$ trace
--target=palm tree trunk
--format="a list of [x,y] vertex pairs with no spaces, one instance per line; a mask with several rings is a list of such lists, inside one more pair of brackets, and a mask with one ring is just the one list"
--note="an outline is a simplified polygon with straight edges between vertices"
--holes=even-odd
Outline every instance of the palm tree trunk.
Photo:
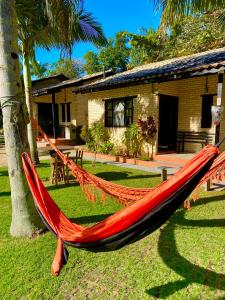
[[24,179],[21,163],[21,152],[26,150],[28,148],[26,124],[25,120],[28,119],[28,114],[26,114],[26,107],[22,91],[19,73],[18,48],[18,36],[15,6],[15,0],[1,0],[0,3],[0,98],[3,115],[3,125],[8,166],[9,177],[11,189],[12,209],[12,220],[10,229],[10,233],[14,236],[30,236],[39,229],[40,220],[35,211],[32,198]]
[[[31,74],[30,69],[29,58],[23,46],[22,52],[23,58],[23,76],[25,93],[26,103],[28,110],[30,118],[34,117],[33,116],[33,107],[32,103],[31,86]],[[39,159],[38,155],[37,144],[34,130],[33,130],[31,122],[30,121],[27,125],[28,139],[30,150],[31,157],[35,165],[39,164]]]

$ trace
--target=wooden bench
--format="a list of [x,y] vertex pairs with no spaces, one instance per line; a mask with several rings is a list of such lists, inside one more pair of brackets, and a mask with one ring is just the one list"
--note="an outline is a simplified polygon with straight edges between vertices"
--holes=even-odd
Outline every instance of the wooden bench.
[[177,132],[177,152],[184,152],[185,143],[196,143],[201,144],[202,148],[206,145],[208,144],[212,144],[214,140],[214,136],[213,134],[209,134],[206,132],[187,132],[179,131],[181,132]]

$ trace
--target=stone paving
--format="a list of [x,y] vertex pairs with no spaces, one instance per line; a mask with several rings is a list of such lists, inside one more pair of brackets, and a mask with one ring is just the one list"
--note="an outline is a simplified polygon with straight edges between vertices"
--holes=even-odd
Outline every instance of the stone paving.
[[[150,167],[143,166],[126,163],[115,162],[104,159],[97,158],[96,161],[99,162],[128,168],[141,170],[156,173],[161,173],[161,169],[163,164],[165,164],[166,170],[167,168],[168,175],[174,174],[182,165],[181,163],[177,162],[174,160],[176,162],[169,162],[163,160],[159,160],[160,156],[158,155],[156,161],[152,162],[152,166]],[[40,160],[45,160],[49,159],[48,150],[50,150],[51,149],[46,147],[44,148],[39,148],[39,156]],[[4,148],[0,148],[0,167],[3,166],[7,166],[7,162],[6,157],[5,150]],[[76,150],[73,148],[72,150],[70,146],[62,146],[61,148],[65,151],[69,151],[71,154],[71,156],[74,156]],[[93,157],[89,156],[86,154],[84,154],[84,159],[89,160],[93,160]]]
[[[186,161],[191,158],[195,154],[169,154],[168,156],[164,154],[165,155],[157,155],[156,160],[152,163],[153,167],[148,167],[137,165],[130,164],[126,163],[115,162],[104,159],[97,158],[96,161],[104,164],[108,164],[122,167],[146,171],[161,174],[162,164],[165,159],[165,165],[167,169],[168,176],[170,176],[178,171],[179,169],[184,163]],[[5,150],[4,148],[0,148],[0,167],[7,166],[7,162]],[[49,160],[48,150],[51,148],[46,148],[44,149],[39,149],[39,156],[40,160]],[[213,190],[225,190],[225,182],[213,182],[211,188]],[[75,155],[75,148],[71,149],[71,146],[63,146],[59,148],[62,148],[65,152],[65,150],[71,153],[71,157]],[[92,161],[93,157],[84,154],[84,159]],[[172,158],[169,163],[168,162],[168,157]],[[184,160],[179,159],[181,158],[184,159]]]

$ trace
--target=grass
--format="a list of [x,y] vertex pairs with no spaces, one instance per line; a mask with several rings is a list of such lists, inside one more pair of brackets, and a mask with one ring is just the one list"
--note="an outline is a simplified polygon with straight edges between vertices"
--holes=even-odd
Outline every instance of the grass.
[[0,145],[4,145],[4,136],[0,134]]
[[[20,238],[13,238],[8,235],[11,218],[10,194],[8,178],[6,169],[0,168],[0,299],[39,299],[91,299],[96,300],[115,299],[174,299],[225,299],[224,250],[224,219],[225,213],[224,206],[225,192],[216,192],[202,193],[199,202],[195,203],[189,211],[180,208],[163,227],[140,241],[113,252],[93,253],[69,247],[70,256],[67,265],[63,268],[59,277],[53,277],[50,272],[50,267],[55,252],[56,240],[49,232],[34,239]],[[49,192],[65,213],[79,223],[89,225],[102,219],[120,208],[120,206],[109,199],[104,205],[99,202],[93,203],[86,201],[77,183],[66,186],[48,186]],[[93,168],[89,163],[85,163],[85,168],[96,174],[114,182],[130,186],[154,186],[160,181],[157,175],[135,170],[121,168],[114,166],[98,164]],[[48,177],[50,172],[48,164],[44,162],[39,168],[39,173],[44,181]]]

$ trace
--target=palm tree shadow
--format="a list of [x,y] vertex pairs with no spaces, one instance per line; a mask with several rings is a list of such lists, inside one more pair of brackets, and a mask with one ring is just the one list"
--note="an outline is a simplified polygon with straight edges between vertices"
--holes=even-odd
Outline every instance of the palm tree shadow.
[[146,290],[146,293],[159,299],[165,299],[169,296],[193,283],[205,285],[212,288],[221,290],[225,290],[224,282],[225,282],[225,274],[215,272],[192,263],[180,255],[177,249],[175,237],[175,228],[176,224],[193,227],[197,226],[201,227],[205,227],[224,226],[224,220],[220,219],[214,220],[197,220],[199,221],[185,219],[185,215],[186,211],[183,210],[176,213],[176,216],[173,217],[163,229],[161,229],[158,245],[158,251],[165,264],[171,269],[184,278],[184,279],[151,288],[151,289]]
[[74,218],[70,218],[70,222],[71,221],[73,222],[81,225],[82,224],[88,224],[97,223],[103,220],[111,215],[112,214],[99,214],[101,215],[96,215],[86,216]]

